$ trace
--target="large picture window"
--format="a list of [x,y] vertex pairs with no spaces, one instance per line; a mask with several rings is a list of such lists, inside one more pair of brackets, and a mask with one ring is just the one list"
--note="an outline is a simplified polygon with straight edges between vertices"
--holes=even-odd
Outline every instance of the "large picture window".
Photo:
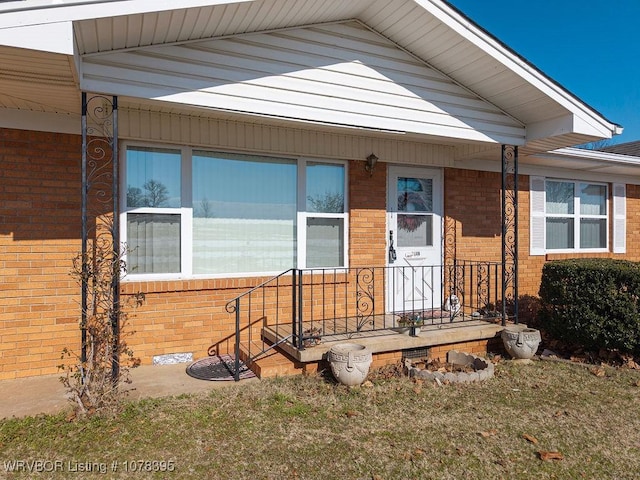
[[608,194],[606,185],[570,181],[545,180],[546,250],[583,250],[608,249],[608,225],[607,202]]
[[202,274],[283,271],[295,265],[296,239],[296,202],[297,168],[296,161],[233,156],[196,150],[193,154],[193,274]]
[[174,149],[127,146],[125,150],[125,163],[123,225],[128,251],[128,272],[133,275],[151,274],[171,277],[210,276],[271,273],[297,268],[346,267],[347,210],[346,201],[346,164],[341,162],[278,158],[224,153],[186,148]]

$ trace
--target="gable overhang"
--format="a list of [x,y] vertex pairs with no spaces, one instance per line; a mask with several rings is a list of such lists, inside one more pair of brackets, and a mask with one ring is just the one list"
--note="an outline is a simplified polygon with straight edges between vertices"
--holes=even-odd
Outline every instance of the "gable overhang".
[[[519,173],[525,175],[532,175],[571,179],[577,179],[598,182],[621,183],[640,185],[640,157],[583,148],[567,147],[545,152],[534,152],[524,149],[520,152],[519,161]],[[500,165],[495,160],[496,152],[494,147],[474,152],[466,158],[458,158],[454,163],[455,168],[474,170],[500,172]]]
[[640,183],[640,157],[587,149],[569,147],[536,154],[530,158],[529,163],[538,167],[569,170],[579,170],[585,175],[590,175],[594,178],[600,177],[603,181],[609,176],[619,176],[618,181],[624,177],[625,181],[636,184]]
[[[97,89],[82,73],[86,59],[122,52],[143,51],[164,46],[184,45],[203,40],[232,38],[255,33],[266,33],[355,20],[411,56],[494,108],[521,128],[521,134],[503,136],[481,133],[474,138],[458,137],[458,141],[477,143],[509,143],[523,146],[531,152],[540,152],[605,138],[621,133],[621,127],[611,122],[551,79],[443,0],[330,0],[322,2],[310,2],[302,0],[271,0],[157,1],[153,0],[84,2],[63,3],[52,1],[7,2],[0,9],[0,45],[69,56],[74,59],[69,68],[77,71],[76,91],[80,89],[126,96],[127,92],[108,89],[106,80]],[[401,129],[397,132],[424,137],[427,141],[456,142],[455,135]],[[139,96],[140,100],[163,100],[170,103],[172,98],[161,95],[148,94]],[[325,123],[323,119],[309,119],[292,117],[279,120]],[[46,106],[38,108],[51,112],[61,109],[51,98]],[[235,113],[270,117],[268,113],[239,110]],[[195,103],[193,108],[212,108]],[[359,125],[344,124],[351,129]]]

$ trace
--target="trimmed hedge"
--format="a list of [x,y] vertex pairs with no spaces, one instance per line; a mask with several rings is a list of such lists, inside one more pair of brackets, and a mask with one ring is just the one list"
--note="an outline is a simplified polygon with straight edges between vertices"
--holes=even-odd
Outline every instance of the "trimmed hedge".
[[590,349],[615,349],[625,352],[640,353],[640,263],[620,260],[602,259],[572,259],[549,262],[543,267],[541,287],[539,293],[541,301],[540,319],[542,327],[555,338]]

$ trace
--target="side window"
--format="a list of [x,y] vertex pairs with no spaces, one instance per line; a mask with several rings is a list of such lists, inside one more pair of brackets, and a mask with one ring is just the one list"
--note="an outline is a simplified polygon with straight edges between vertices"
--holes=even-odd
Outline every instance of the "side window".
[[[540,255],[546,252],[572,252],[607,251],[609,247],[609,227],[613,225],[614,238],[624,233],[624,220],[612,222],[609,210],[609,186],[605,184],[570,180],[548,179],[541,177],[530,177],[531,225],[531,255]],[[614,207],[621,202],[619,198]]]
[[181,199],[181,150],[129,147],[126,152],[126,205],[127,253],[128,270],[132,273],[177,273],[181,271],[181,217],[180,213]]
[[345,265],[346,240],[345,167],[341,164],[307,162],[306,167],[305,183],[306,207],[304,211],[305,223],[306,250],[305,263],[305,268],[326,267],[340,267]]

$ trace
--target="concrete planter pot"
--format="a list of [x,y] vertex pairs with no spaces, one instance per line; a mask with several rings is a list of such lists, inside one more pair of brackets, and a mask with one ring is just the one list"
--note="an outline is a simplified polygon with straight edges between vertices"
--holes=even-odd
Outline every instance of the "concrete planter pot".
[[369,349],[362,345],[353,343],[342,343],[332,347],[329,352],[327,357],[330,364],[333,375],[340,383],[349,386],[354,386],[362,384],[367,377],[372,360],[372,353]]
[[541,336],[539,330],[530,328],[520,329],[507,329],[502,330],[501,337],[506,350],[515,359],[531,359],[535,354],[541,341]]

